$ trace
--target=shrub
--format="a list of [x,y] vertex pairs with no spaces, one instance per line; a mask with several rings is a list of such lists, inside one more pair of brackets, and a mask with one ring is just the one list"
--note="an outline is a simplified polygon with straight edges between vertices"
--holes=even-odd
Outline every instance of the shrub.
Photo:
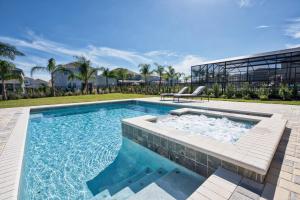
[[73,92],[69,91],[65,93],[65,96],[72,96],[73,94]]
[[23,98],[22,97],[22,95],[16,92],[13,92],[9,91],[8,93],[7,91],[7,96],[8,100],[15,100]]
[[283,83],[281,83],[279,88],[279,92],[278,93],[280,97],[284,100],[290,100],[292,95],[292,91],[293,93],[292,89],[289,88],[287,84]]
[[293,98],[297,98],[298,96],[298,87],[295,83],[292,89],[292,94]]
[[235,88],[233,84],[228,84],[226,88],[226,97],[229,98],[233,98],[235,94]]
[[221,93],[220,89],[220,85],[216,83],[214,85],[213,83],[212,89],[213,91],[212,92],[215,98],[218,98],[219,97]]
[[241,92],[243,100],[244,99],[251,99],[251,92],[252,94],[251,90],[250,85],[249,83],[244,83],[241,88]]
[[262,85],[259,89],[257,93],[258,96],[260,100],[268,100],[271,93],[271,92],[267,85]]

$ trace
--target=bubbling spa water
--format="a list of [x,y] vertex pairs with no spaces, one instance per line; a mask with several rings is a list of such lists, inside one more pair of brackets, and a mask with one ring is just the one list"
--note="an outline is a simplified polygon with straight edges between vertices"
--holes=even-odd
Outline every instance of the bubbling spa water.
[[249,131],[255,124],[251,122],[246,121],[242,121],[232,120],[226,117],[214,117],[201,114],[201,115],[186,114],[180,116],[174,115],[170,115],[163,117],[157,119],[157,124],[177,129],[178,130],[183,131],[189,134],[206,136],[223,142],[232,143],[236,142],[240,137]]

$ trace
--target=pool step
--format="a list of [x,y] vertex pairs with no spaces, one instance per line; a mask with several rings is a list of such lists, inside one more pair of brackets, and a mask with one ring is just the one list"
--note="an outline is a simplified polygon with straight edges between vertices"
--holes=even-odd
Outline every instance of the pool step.
[[187,199],[203,182],[206,179],[202,178],[196,177],[191,174],[182,171],[178,169],[175,169],[151,184],[141,190],[134,195],[130,196],[129,200],[155,199],[159,199],[172,200],[176,199],[181,200]]
[[112,196],[116,193],[132,183],[143,177],[147,174],[153,172],[153,171],[151,168],[147,167],[142,170],[138,171],[138,172],[131,176],[126,179],[123,180],[116,184],[111,186],[107,186],[100,188],[99,189],[100,192],[94,196],[100,196],[105,199],[107,199]]
[[146,168],[142,170],[130,177],[111,187],[109,187],[107,188],[112,196],[117,193],[124,188],[128,186],[142,178],[147,175],[152,173],[153,171],[154,170],[146,166]]
[[135,194],[144,188],[148,185],[155,181],[163,176],[169,172],[163,168],[160,168],[150,174],[145,175],[145,176],[132,184],[128,186]]
[[150,173],[144,175],[143,177],[124,188],[110,198],[108,199],[111,200],[124,200],[130,198],[130,197],[135,195],[135,194],[143,189],[163,176],[167,174],[168,171],[162,168],[160,168],[155,171],[153,171]]
[[[109,189],[113,191],[118,191],[114,195],[107,189],[103,191],[90,200],[133,200],[156,199],[173,200],[175,199],[182,200],[186,199],[203,183],[205,179],[184,171],[180,169],[175,169],[170,172],[162,168],[160,168],[154,171],[148,168],[136,174],[121,182],[115,186]],[[127,186],[122,188],[122,186],[127,184]]]
[[111,196],[108,190],[106,189],[96,195],[89,200],[108,200],[112,197]]

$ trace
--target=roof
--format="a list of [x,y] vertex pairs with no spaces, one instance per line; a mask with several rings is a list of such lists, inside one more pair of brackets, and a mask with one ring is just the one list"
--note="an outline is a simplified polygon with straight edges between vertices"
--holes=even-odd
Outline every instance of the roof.
[[[242,56],[232,57],[221,59],[210,61],[205,62],[198,64],[201,65],[208,64],[219,63],[233,61],[241,60],[245,59],[261,57],[265,56],[269,56],[282,54],[296,52],[300,52],[300,47],[295,47],[297,48],[291,48],[279,50],[267,52],[259,53],[250,55],[246,55]],[[199,65],[195,65],[193,66],[197,66]]]

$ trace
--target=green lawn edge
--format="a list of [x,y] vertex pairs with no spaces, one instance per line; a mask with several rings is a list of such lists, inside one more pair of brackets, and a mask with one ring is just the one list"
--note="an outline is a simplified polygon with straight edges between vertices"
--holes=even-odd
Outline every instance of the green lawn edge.
[[41,98],[26,99],[10,100],[4,101],[0,100],[0,108],[25,107],[28,106],[51,105],[56,104],[77,103],[86,102],[98,101],[115,100],[124,99],[141,98],[152,97],[151,95],[135,94],[109,93],[111,94],[84,95],[74,96],[47,97]]
[[[0,108],[25,107],[28,106],[51,105],[56,104],[77,103],[86,102],[98,101],[115,100],[124,99],[141,98],[154,97],[154,95],[134,94],[111,93],[109,94],[87,95],[71,96],[49,97],[42,98],[26,99],[12,100],[4,101],[0,100]],[[283,101],[281,100],[269,100],[265,101],[257,100],[233,99],[215,98],[211,98],[211,100],[220,101],[242,102],[255,103],[273,104],[294,105],[300,105],[300,100]]]
[[211,100],[220,101],[225,101],[236,102],[240,102],[257,103],[270,104],[274,104],[291,105],[300,105],[300,100],[285,100],[287,101],[279,100],[272,100],[274,99],[266,100],[250,99],[251,100],[241,99],[234,99],[218,98],[210,98]]

